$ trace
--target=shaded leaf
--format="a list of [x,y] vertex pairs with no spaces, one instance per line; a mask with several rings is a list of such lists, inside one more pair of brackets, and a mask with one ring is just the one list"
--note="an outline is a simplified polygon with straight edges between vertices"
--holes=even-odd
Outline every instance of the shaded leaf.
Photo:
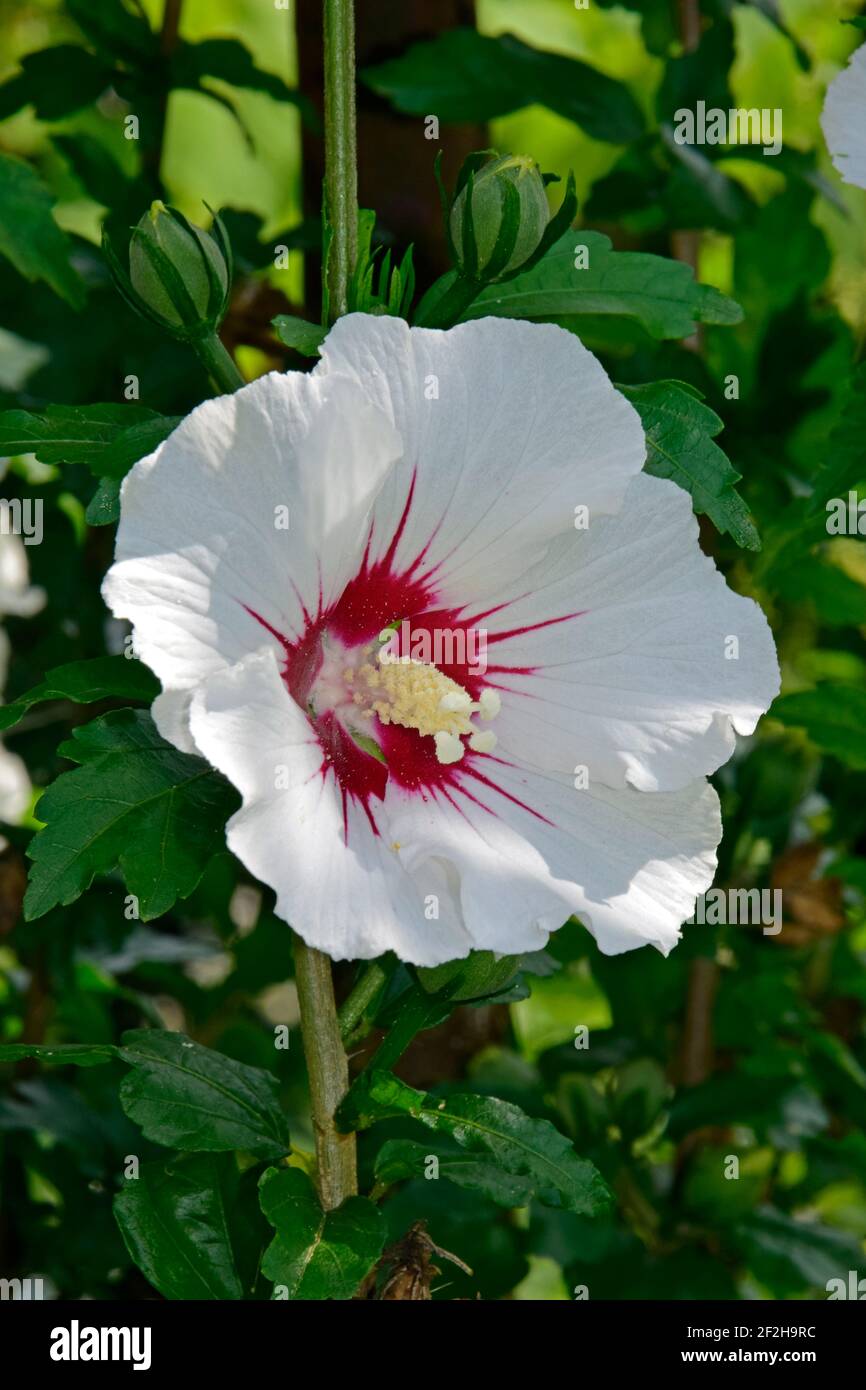
[[53,197],[34,170],[23,161],[5,154],[0,154],[0,253],[8,258],[20,274],[30,281],[43,280],[74,308],[82,308],[86,297],[84,282],[70,263],[71,243],[52,215]]
[[571,1143],[549,1121],[531,1118],[516,1106],[493,1097],[473,1095],[451,1095],[441,1100],[409,1087],[390,1074],[376,1071],[363,1073],[353,1088],[359,1128],[391,1116],[408,1115],[437,1132],[449,1135],[464,1151],[499,1167],[516,1178],[524,1179],[540,1201],[585,1216],[606,1210],[612,1202],[606,1184],[593,1164],[577,1156]]
[[269,1168],[260,1180],[260,1199],[262,1210],[277,1234],[265,1253],[262,1264],[263,1273],[278,1286],[283,1286],[289,1299],[320,1300],[324,1299],[349,1300],[379,1258],[385,1240],[385,1220],[377,1206],[365,1197],[349,1197],[338,1209],[326,1213],[322,1210],[310,1179],[298,1168]]
[[141,1165],[138,1178],[128,1179],[114,1201],[115,1216],[130,1255],[152,1285],[168,1300],[238,1300],[243,1294],[234,1259],[227,1212],[238,1183],[234,1161],[227,1156],[189,1155]]
[[425,1177],[431,1156],[437,1160],[437,1174],[459,1187],[484,1194],[499,1205],[509,1208],[526,1206],[534,1194],[534,1186],[531,1180],[512,1173],[481,1157],[455,1152],[430,1153],[430,1146],[407,1140],[390,1140],[385,1143],[376,1158],[374,1171],[377,1181],[386,1184]]
[[797,692],[779,697],[772,707],[772,716],[789,726],[802,727],[818,749],[839,759],[850,767],[866,770],[866,691],[858,687],[827,682],[812,690]]
[[435,112],[442,122],[483,122],[538,102],[575,123],[596,139],[623,144],[642,135],[644,119],[628,88],[578,59],[534,49],[511,35],[491,37],[468,28],[453,28],[428,41],[416,43],[399,57],[361,71],[361,80],[378,94],[389,99],[399,110],[415,116]]
[[116,1046],[109,1044],[1,1044],[0,1049],[0,1062],[11,1063],[26,1059],[35,1059],[46,1065],[74,1065],[89,1067],[103,1064],[112,1060],[118,1055]]
[[0,120],[4,120],[26,105],[32,105],[40,120],[52,121],[59,119],[96,102],[111,83],[113,72],[111,65],[78,45],[64,44],[28,54],[21,59],[21,71],[0,86]]
[[278,1081],[268,1072],[244,1064],[192,1041],[181,1033],[144,1029],[125,1032],[118,1056],[134,1069],[121,1084],[120,1099],[127,1116],[140,1126],[146,1137],[164,1145],[194,1151],[244,1150],[266,1159],[281,1157],[289,1150],[289,1138],[284,1115],[280,1109]]
[[45,701],[66,699],[78,703],[88,703],[108,698],[135,700],[150,703],[159,691],[159,683],[150,671],[140,661],[122,656],[108,656],[63,664],[47,672],[44,680],[9,704],[0,707],[0,731],[4,731],[17,724],[31,706]]
[[72,739],[61,746],[61,754],[83,765],[58,777],[39,801],[39,817],[48,824],[32,839],[28,852],[33,861],[24,909],[30,921],[60,904],[69,904],[89,887],[95,875],[119,867],[130,893],[136,895],[142,920],[159,916],[194,889],[212,856],[223,843],[225,822],[239,802],[235,791],[201,759],[179,752],[159,736],[149,714],[119,709],[75,731]]

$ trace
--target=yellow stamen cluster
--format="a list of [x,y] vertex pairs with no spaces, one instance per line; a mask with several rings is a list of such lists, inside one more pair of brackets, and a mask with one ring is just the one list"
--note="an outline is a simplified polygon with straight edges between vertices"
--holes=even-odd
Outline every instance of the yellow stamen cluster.
[[474,702],[466,690],[436,667],[404,656],[396,660],[368,661],[356,669],[352,683],[354,687],[353,701],[368,716],[376,715],[384,725],[393,724],[416,730],[423,736],[431,736],[435,739],[437,759],[444,764],[460,761],[464,753],[461,737],[469,736],[469,746],[476,752],[491,752],[496,743],[496,736],[490,731],[478,731],[469,719],[472,714],[479,714],[484,720],[493,718],[500,708],[497,692],[485,689],[479,702]]

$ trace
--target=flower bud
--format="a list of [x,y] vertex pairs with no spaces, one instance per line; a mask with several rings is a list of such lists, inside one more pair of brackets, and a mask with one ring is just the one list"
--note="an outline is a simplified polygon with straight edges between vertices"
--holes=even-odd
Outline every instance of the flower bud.
[[548,225],[550,214],[544,181],[536,163],[526,156],[505,155],[491,159],[469,176],[451,206],[449,226],[459,271],[473,279],[492,280],[514,274],[538,249]]
[[106,254],[119,287],[134,308],[176,336],[185,339],[194,339],[215,331],[227,310],[231,279],[231,250],[219,218],[215,217],[212,232],[207,232],[191,223],[177,210],[155,200],[133,230],[129,245],[129,274],[123,271],[106,240]]

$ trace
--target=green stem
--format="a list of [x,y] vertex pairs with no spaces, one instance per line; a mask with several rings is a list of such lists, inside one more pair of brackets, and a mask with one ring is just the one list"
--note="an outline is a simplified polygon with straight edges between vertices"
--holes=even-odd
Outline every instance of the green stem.
[[337,1019],[330,959],[295,935],[294,942],[295,971],[304,1048],[310,1087],[312,1118],[316,1144],[318,1189],[321,1203],[325,1211],[335,1209],[349,1196],[357,1193],[356,1143],[354,1134],[340,1134],[334,1123],[334,1113],[348,1090],[348,1062],[343,1046]]
[[354,0],[324,0],[324,41],[325,189],[326,213],[330,236],[327,255],[326,276],[329,323],[348,311],[349,282],[355,265],[357,242],[357,198],[355,80]]
[[215,384],[226,393],[232,393],[246,383],[235,362],[215,332],[206,337],[196,341],[193,345],[199,357]]
[[[348,1063],[337,1017],[330,959],[295,936],[294,949],[302,1034],[310,1087],[312,1116],[316,1142],[318,1191],[323,1208],[330,1211],[357,1192],[356,1142],[354,1133],[340,1134],[334,1123],[334,1113],[348,1091]],[[354,264],[357,234],[354,39],[354,0],[323,0],[325,66],[325,208],[330,237],[326,275],[330,320],[347,311],[349,281]]]
[[353,1036],[393,971],[396,962],[384,963],[380,960],[374,960],[367,965],[360,978],[340,1008],[338,1015],[341,1033],[344,1042],[352,1038],[353,1042],[357,1040]]

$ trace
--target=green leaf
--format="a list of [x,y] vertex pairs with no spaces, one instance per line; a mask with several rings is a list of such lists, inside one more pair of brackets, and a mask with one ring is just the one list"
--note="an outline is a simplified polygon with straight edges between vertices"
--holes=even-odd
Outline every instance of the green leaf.
[[259,68],[245,45],[233,38],[211,38],[194,43],[182,41],[176,49],[171,62],[172,86],[202,91],[211,96],[217,94],[203,83],[206,78],[217,79],[234,87],[266,93],[275,100],[292,103],[302,108],[308,119],[313,118],[312,108],[300,92],[287,86],[279,75]]
[[454,1003],[483,998],[500,993],[514,978],[520,969],[520,956],[497,956],[491,951],[473,951],[466,959],[451,961],[436,967],[419,967],[415,973],[425,993],[436,994],[447,988],[447,998]]
[[824,512],[829,498],[837,497],[847,500],[848,492],[866,479],[866,363],[861,363],[851,376],[842,410],[829,436],[825,453],[826,465],[816,474],[814,491],[810,503],[810,510]]
[[88,1067],[104,1064],[112,1060],[118,1055],[116,1046],[109,1044],[2,1044],[0,1048],[0,1062],[11,1063],[27,1059],[33,1059],[47,1065],[73,1065]]
[[0,253],[8,258],[20,274],[30,281],[43,280],[75,309],[82,308],[86,297],[84,282],[70,263],[71,243],[52,216],[53,197],[34,170],[23,161],[5,154],[0,154]]
[[278,1080],[267,1071],[248,1066],[194,1042],[181,1033],[144,1029],[125,1032],[118,1055],[133,1068],[120,1087],[120,1098],[125,1113],[155,1142],[190,1151],[220,1151],[243,1150],[265,1159],[281,1158],[289,1149],[289,1135],[279,1103]]
[[[597,232],[577,230],[567,232],[531,269],[502,284],[487,287],[462,315],[464,320],[492,315],[552,321],[579,332],[581,315],[614,315],[634,319],[656,339],[683,338],[693,333],[697,322],[728,325],[738,323],[743,317],[741,307],[714,288],[695,281],[691,267],[682,262],[641,252],[615,252],[609,238]],[[588,251],[587,268],[575,268],[576,251],[584,246]]]
[[0,120],[4,120],[26,105],[32,105],[38,118],[47,121],[57,120],[96,102],[112,82],[113,70],[108,63],[78,45],[64,44],[30,53],[21,59],[21,71],[0,86]]
[[114,1200],[114,1213],[129,1254],[152,1285],[169,1300],[239,1300],[243,1293],[234,1258],[227,1214],[237,1189],[237,1173],[233,1159],[211,1155],[189,1155],[141,1165],[138,1178],[128,1178]]
[[59,776],[39,800],[39,818],[48,824],[32,840],[28,852],[33,860],[24,912],[30,921],[55,906],[73,902],[91,883],[95,875],[120,867],[130,893],[136,896],[142,920],[156,918],[193,891],[213,854],[223,846],[225,821],[238,805],[237,793],[201,759],[179,752],[159,736],[149,714],[119,709],[75,731],[72,739],[61,746],[60,753],[83,766]]
[[373,1268],[381,1253],[385,1237],[385,1218],[373,1202],[363,1197],[350,1197],[336,1210],[324,1213],[308,1176],[297,1168],[269,1168],[260,1179],[260,1201],[263,1212],[277,1233],[264,1255],[262,1269],[266,1277],[284,1288],[289,1299],[320,1300],[347,1300],[352,1298],[362,1280]]
[[850,767],[861,770],[866,769],[866,691],[858,687],[827,682],[809,691],[797,692],[779,697],[772,707],[772,716],[788,726],[803,728],[811,741],[822,752],[832,755]]
[[120,481],[105,477],[100,480],[96,491],[87,506],[85,513],[85,519],[88,525],[96,527],[115,523],[119,520],[120,512]]
[[0,1062],[11,1063],[30,1058],[48,1065],[77,1065],[89,1068],[118,1058],[132,1069],[120,1086],[120,1099],[125,1112],[151,1141],[191,1152],[220,1152],[242,1150],[267,1160],[282,1158],[289,1150],[290,1140],[285,1118],[280,1106],[278,1080],[268,1071],[242,1063],[195,1042],[181,1033],[146,1028],[124,1032],[120,1046],[109,1044],[8,1044],[0,1046]]
[[321,326],[290,315],[278,315],[272,320],[272,324],[279,338],[285,345],[304,356],[317,356],[326,332]]
[[634,387],[618,387],[639,412],[647,440],[646,473],[672,480],[691,495],[696,513],[708,515],[720,533],[729,533],[739,546],[754,550],[760,549],[760,539],[747,507],[734,488],[740,477],[713,438],[722,428],[722,420],[686,386],[674,381],[662,381]]
[[519,1107],[496,1098],[468,1094],[452,1095],[440,1100],[409,1087],[390,1074],[372,1070],[357,1079],[364,1084],[356,1097],[359,1129],[380,1119],[407,1114],[436,1132],[449,1135],[461,1149],[484,1162],[493,1163],[512,1176],[523,1180],[541,1202],[581,1215],[593,1215],[608,1209],[612,1199],[604,1181],[593,1164],[577,1156],[571,1143],[548,1121],[528,1117]]
[[44,412],[36,413],[23,410],[0,411],[0,451],[8,457],[32,452],[42,464],[86,464],[97,477],[120,480],[138,459],[153,451],[179,424],[181,417],[167,417],[142,406],[131,404],[104,403],[84,406],[49,405]]
[[532,48],[510,34],[493,38],[468,28],[450,29],[430,41],[415,43],[402,56],[362,70],[361,80],[403,112],[417,116],[435,112],[442,122],[481,122],[539,103],[581,126],[594,139],[623,144],[640,137],[645,127],[642,113],[626,87],[578,59]]
[[810,1287],[825,1290],[829,1279],[847,1276],[848,1269],[858,1269],[862,1256],[862,1245],[852,1234],[812,1221],[799,1220],[768,1205],[755,1211],[735,1228],[734,1235],[759,1278],[776,1288],[778,1282],[786,1293]]
[[480,1157],[459,1152],[442,1152],[430,1155],[430,1145],[407,1140],[390,1140],[385,1143],[376,1158],[374,1171],[377,1182],[389,1185],[401,1181],[424,1177],[429,1169],[431,1156],[437,1159],[437,1175],[464,1189],[481,1193],[503,1207],[514,1208],[526,1206],[534,1194],[534,1185],[531,1179],[511,1173]]
[[17,724],[31,706],[49,700],[70,700],[77,703],[88,703],[109,698],[136,700],[150,703],[159,691],[159,682],[140,661],[122,656],[108,656],[68,663],[54,668],[47,672],[44,680],[9,704],[0,707],[0,731],[4,731]]

